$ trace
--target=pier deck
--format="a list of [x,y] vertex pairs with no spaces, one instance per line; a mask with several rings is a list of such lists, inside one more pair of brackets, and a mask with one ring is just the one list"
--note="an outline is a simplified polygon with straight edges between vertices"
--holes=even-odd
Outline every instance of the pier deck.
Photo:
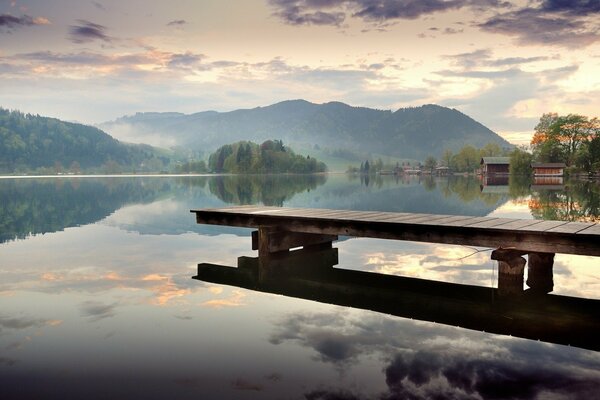
[[[190,210],[196,214],[197,223],[241,227],[270,229],[278,234],[272,235],[269,251],[294,247],[294,240],[289,240],[287,244],[276,244],[275,241],[286,241],[285,233],[321,235],[339,235],[462,245],[509,249],[524,253],[557,253],[600,256],[600,224],[591,222],[574,222],[486,217],[367,211],[270,207],[264,206],[236,206],[232,207]],[[311,239],[295,238],[299,245],[305,240]]]

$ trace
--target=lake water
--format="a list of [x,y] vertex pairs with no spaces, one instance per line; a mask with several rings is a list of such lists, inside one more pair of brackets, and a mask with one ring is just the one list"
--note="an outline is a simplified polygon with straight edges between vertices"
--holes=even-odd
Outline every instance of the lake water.
[[[190,209],[238,204],[261,204],[282,206],[592,221],[599,217],[600,191],[597,184],[582,182],[548,182],[544,185],[514,182],[488,182],[487,186],[475,178],[459,177],[431,179],[382,177],[327,176],[217,177],[83,177],[0,179],[0,399],[16,398],[277,399],[516,398],[591,399],[600,392],[600,353],[594,350],[486,332],[315,301],[192,279],[200,262],[236,267],[238,256],[257,256],[251,249],[250,229],[197,225]],[[382,240],[342,238],[333,245],[339,250],[337,268],[496,288],[499,273],[488,249]],[[557,255],[554,263],[552,295],[600,300],[600,258]],[[591,320],[597,323],[600,316],[592,311]]]

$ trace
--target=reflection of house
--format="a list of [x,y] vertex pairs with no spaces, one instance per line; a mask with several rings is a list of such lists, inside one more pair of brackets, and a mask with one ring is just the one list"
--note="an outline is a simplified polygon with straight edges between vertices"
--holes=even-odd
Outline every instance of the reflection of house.
[[450,171],[449,167],[445,166],[440,166],[435,169],[435,173],[438,175],[443,176],[448,175]]
[[508,186],[509,184],[509,176],[505,175],[496,176],[496,175],[486,175],[482,177],[482,184],[485,186]]
[[534,172],[534,176],[539,177],[547,176],[549,177],[553,176],[555,177],[559,176],[563,176],[564,172],[565,164],[563,163],[532,163],[531,166]]
[[510,157],[483,157],[480,162],[481,166],[481,170],[484,175],[503,174],[509,174]]

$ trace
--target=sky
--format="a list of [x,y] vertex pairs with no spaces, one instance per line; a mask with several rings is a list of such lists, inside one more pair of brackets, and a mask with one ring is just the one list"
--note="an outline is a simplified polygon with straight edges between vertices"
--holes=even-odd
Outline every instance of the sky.
[[516,144],[527,144],[542,113],[575,113],[600,117],[600,0],[172,0],[168,1],[148,0],[0,0],[0,107],[90,124],[103,122],[139,112],[168,111],[191,113],[208,110],[225,111],[269,105],[280,101],[300,98],[317,103],[339,101],[355,106],[392,110],[432,103],[458,109]]

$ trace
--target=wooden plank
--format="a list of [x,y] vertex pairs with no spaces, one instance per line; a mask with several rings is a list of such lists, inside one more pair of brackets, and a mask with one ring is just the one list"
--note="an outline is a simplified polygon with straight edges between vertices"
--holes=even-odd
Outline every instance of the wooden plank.
[[402,220],[403,225],[404,224],[419,224],[430,225],[434,226],[437,225],[437,220],[447,219],[447,216],[441,215],[430,214],[426,214],[421,216],[413,218]]
[[[580,231],[575,234],[579,235],[581,234],[588,235],[595,235],[600,236],[600,224],[596,224],[592,226],[591,226]],[[600,243],[599,241],[599,245],[600,247]]]
[[404,213],[394,217],[388,217],[380,221],[375,221],[377,222],[392,223],[403,223],[406,221],[416,219],[420,219],[424,217],[428,217],[433,216],[432,214],[412,213]]
[[536,220],[518,220],[511,222],[497,226],[494,226],[494,229],[511,230],[519,229],[519,228],[532,226],[534,226],[542,221]]
[[517,228],[516,230],[522,231],[541,232],[557,227],[563,225],[567,223],[566,221],[541,220],[538,224]]
[[473,218],[475,217],[469,216],[449,216],[446,218],[441,220],[437,220],[436,223],[438,225],[445,225],[449,226],[449,224],[458,224],[463,223],[468,220]]
[[463,227],[474,228],[486,228],[499,225],[506,223],[511,222],[511,220],[501,218],[491,217],[477,217],[471,221],[466,221],[463,225],[459,225]]
[[559,233],[571,233],[573,234],[590,227],[594,225],[593,223],[570,222],[553,228],[546,231],[546,232]]

